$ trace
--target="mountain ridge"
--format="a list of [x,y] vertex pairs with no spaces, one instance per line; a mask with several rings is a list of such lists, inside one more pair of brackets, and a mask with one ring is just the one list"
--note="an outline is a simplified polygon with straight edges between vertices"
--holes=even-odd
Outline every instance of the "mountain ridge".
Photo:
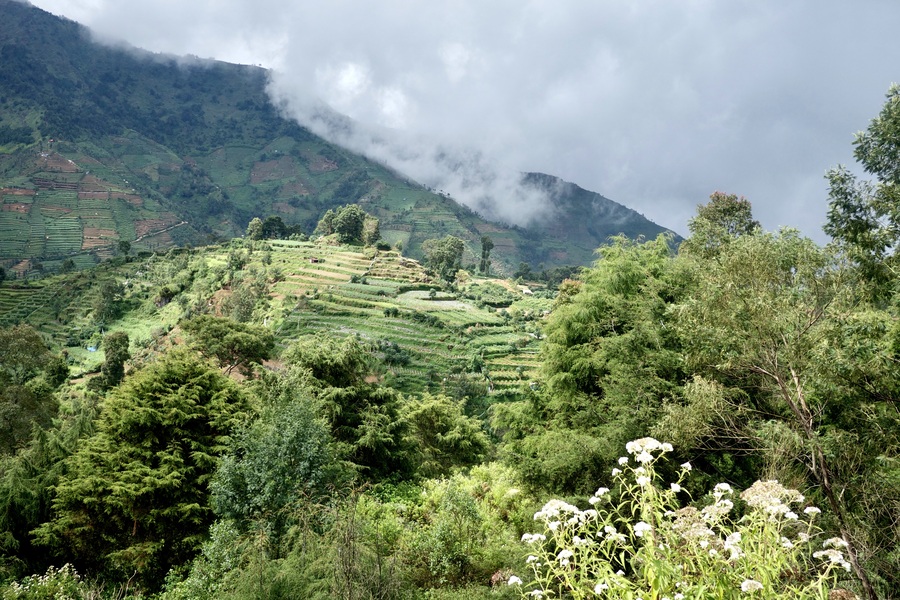
[[260,67],[157,54],[134,48],[112,47],[92,42],[87,28],[18,1],[0,0],[0,190],[0,264],[27,270],[37,261],[52,269],[69,256],[88,264],[110,256],[119,240],[136,244],[136,250],[153,250],[179,244],[200,244],[241,234],[251,218],[275,215],[310,232],[326,209],[357,202],[380,219],[383,238],[419,259],[423,240],[453,234],[467,241],[466,264],[478,261],[481,237],[488,234],[495,245],[491,257],[498,272],[510,272],[521,262],[548,266],[591,263],[594,250],[615,233],[651,238],[667,230],[619,204],[547,174],[523,174],[524,182],[546,192],[554,208],[545,217],[525,228],[488,220],[446,195],[428,189],[376,161],[330,143],[284,115],[267,94],[268,72]]

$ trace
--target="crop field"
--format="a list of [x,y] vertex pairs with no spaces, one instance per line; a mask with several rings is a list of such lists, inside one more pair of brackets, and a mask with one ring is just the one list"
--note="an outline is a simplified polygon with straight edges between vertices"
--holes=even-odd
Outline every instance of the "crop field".
[[[396,344],[409,358],[409,363],[387,366],[387,371],[413,389],[425,386],[433,373],[459,374],[474,353],[483,357],[486,368],[482,373],[496,391],[519,387],[538,367],[539,338],[499,311],[476,306],[473,302],[443,291],[425,274],[420,265],[393,252],[380,252],[375,256],[302,242],[274,242],[270,256],[271,266],[282,270],[284,280],[274,284],[272,290],[275,295],[294,300],[277,325],[277,335],[284,346],[299,336],[322,332],[334,335],[352,335],[374,343],[385,341]],[[523,297],[523,302],[534,304],[534,300]]]
[[[409,391],[444,389],[473,382],[495,394],[525,386],[539,367],[540,336],[535,334],[536,321],[519,318],[524,314],[540,314],[550,301],[521,296],[506,310],[478,304],[454,291],[443,290],[418,262],[392,252],[292,241],[271,241],[249,247],[239,240],[231,244],[179,252],[193,265],[203,264],[206,270],[226,271],[235,252],[246,257],[242,270],[233,272],[238,279],[265,272],[268,296],[253,317],[273,330],[282,349],[305,334],[354,336],[371,344],[381,361],[377,371],[396,387]],[[67,347],[77,373],[95,367],[103,355],[86,349],[97,344],[105,329],[128,331],[133,343],[143,347],[172,329],[184,313],[184,307],[194,301],[199,306],[210,306],[208,297],[193,293],[182,302],[157,308],[153,303],[157,288],[178,279],[181,267],[166,267],[174,258],[152,257],[114,267],[106,263],[94,271],[57,275],[24,284],[6,282],[0,289],[0,326],[29,321],[40,328],[57,347]],[[109,278],[128,285],[121,305],[128,310],[115,321],[104,326],[94,320],[91,306],[102,281]],[[41,243],[60,254],[77,242],[82,231],[75,216],[67,215],[43,219],[48,231]],[[73,258],[79,267],[89,266],[96,257],[80,253]],[[59,259],[47,262],[47,269],[58,268]],[[4,215],[26,216],[9,211],[0,213],[0,226]],[[224,299],[230,292],[219,290],[214,296]],[[168,275],[159,268],[175,268]]]
[[[52,152],[35,155],[37,171],[20,181],[6,181],[0,192],[0,264],[11,268],[20,257],[33,257],[48,264],[55,264],[65,258],[75,258],[89,252],[96,252],[102,257],[112,256],[118,240],[136,241],[140,238],[151,238],[154,246],[172,245],[173,239],[164,232],[179,223],[179,219],[162,209],[157,202],[139,195],[123,177],[94,159],[76,152],[67,155]],[[122,138],[122,150],[133,146],[133,140]],[[75,264],[93,264],[95,258],[84,258]],[[167,157],[161,156],[147,164],[151,167]],[[128,157],[144,156],[138,152]]]

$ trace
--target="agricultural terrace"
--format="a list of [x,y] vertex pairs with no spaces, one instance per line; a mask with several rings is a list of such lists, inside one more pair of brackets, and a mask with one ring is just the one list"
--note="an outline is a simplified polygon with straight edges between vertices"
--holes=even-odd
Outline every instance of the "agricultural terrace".
[[[190,250],[176,250],[130,262],[106,263],[88,271],[52,276],[30,283],[0,285],[0,321],[5,325],[26,321],[43,330],[55,347],[65,347],[78,372],[90,371],[102,361],[101,339],[107,331],[127,331],[134,356],[179,340],[178,321],[188,315],[208,311],[232,317],[233,295],[252,282],[262,282],[262,295],[256,298],[245,318],[271,328],[282,348],[301,336],[322,332],[330,335],[356,336],[373,344],[381,360],[377,373],[396,387],[410,391],[473,383],[490,393],[518,389],[531,379],[539,364],[540,322],[551,301],[525,296],[511,285],[505,306],[497,307],[468,299],[464,286],[458,291],[447,291],[417,262],[393,252],[299,241],[247,242],[235,239],[231,244]],[[94,315],[104,283],[114,282],[120,294],[115,300],[114,319],[100,322]],[[476,279],[465,285],[476,286],[488,280]]]

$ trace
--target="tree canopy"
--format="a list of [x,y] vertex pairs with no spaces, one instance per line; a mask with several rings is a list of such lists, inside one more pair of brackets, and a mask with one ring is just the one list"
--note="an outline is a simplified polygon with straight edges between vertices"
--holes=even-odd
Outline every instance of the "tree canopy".
[[36,529],[37,540],[62,557],[125,579],[135,572],[152,588],[171,566],[183,563],[196,551],[213,517],[209,501],[209,483],[233,429],[247,418],[248,401],[234,383],[186,351],[174,351],[128,378],[107,397],[96,423],[96,432],[82,442],[76,453],[68,459],[53,501],[53,519]]
[[462,258],[465,247],[465,241],[450,234],[440,239],[430,239],[423,242],[422,247],[428,266],[436,272],[441,278],[450,283],[455,281],[457,273],[462,267]]

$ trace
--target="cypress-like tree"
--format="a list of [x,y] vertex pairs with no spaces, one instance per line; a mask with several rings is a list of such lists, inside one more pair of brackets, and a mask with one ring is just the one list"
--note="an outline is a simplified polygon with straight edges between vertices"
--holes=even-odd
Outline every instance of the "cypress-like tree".
[[186,562],[198,548],[214,516],[209,501],[209,483],[234,427],[246,418],[248,402],[234,383],[191,353],[176,351],[127,379],[107,397],[97,421],[96,433],[84,441],[67,463],[53,502],[53,519],[35,530],[38,543],[51,547],[60,557],[74,562],[80,569],[127,577],[136,575],[148,588],[158,584],[170,567]]

